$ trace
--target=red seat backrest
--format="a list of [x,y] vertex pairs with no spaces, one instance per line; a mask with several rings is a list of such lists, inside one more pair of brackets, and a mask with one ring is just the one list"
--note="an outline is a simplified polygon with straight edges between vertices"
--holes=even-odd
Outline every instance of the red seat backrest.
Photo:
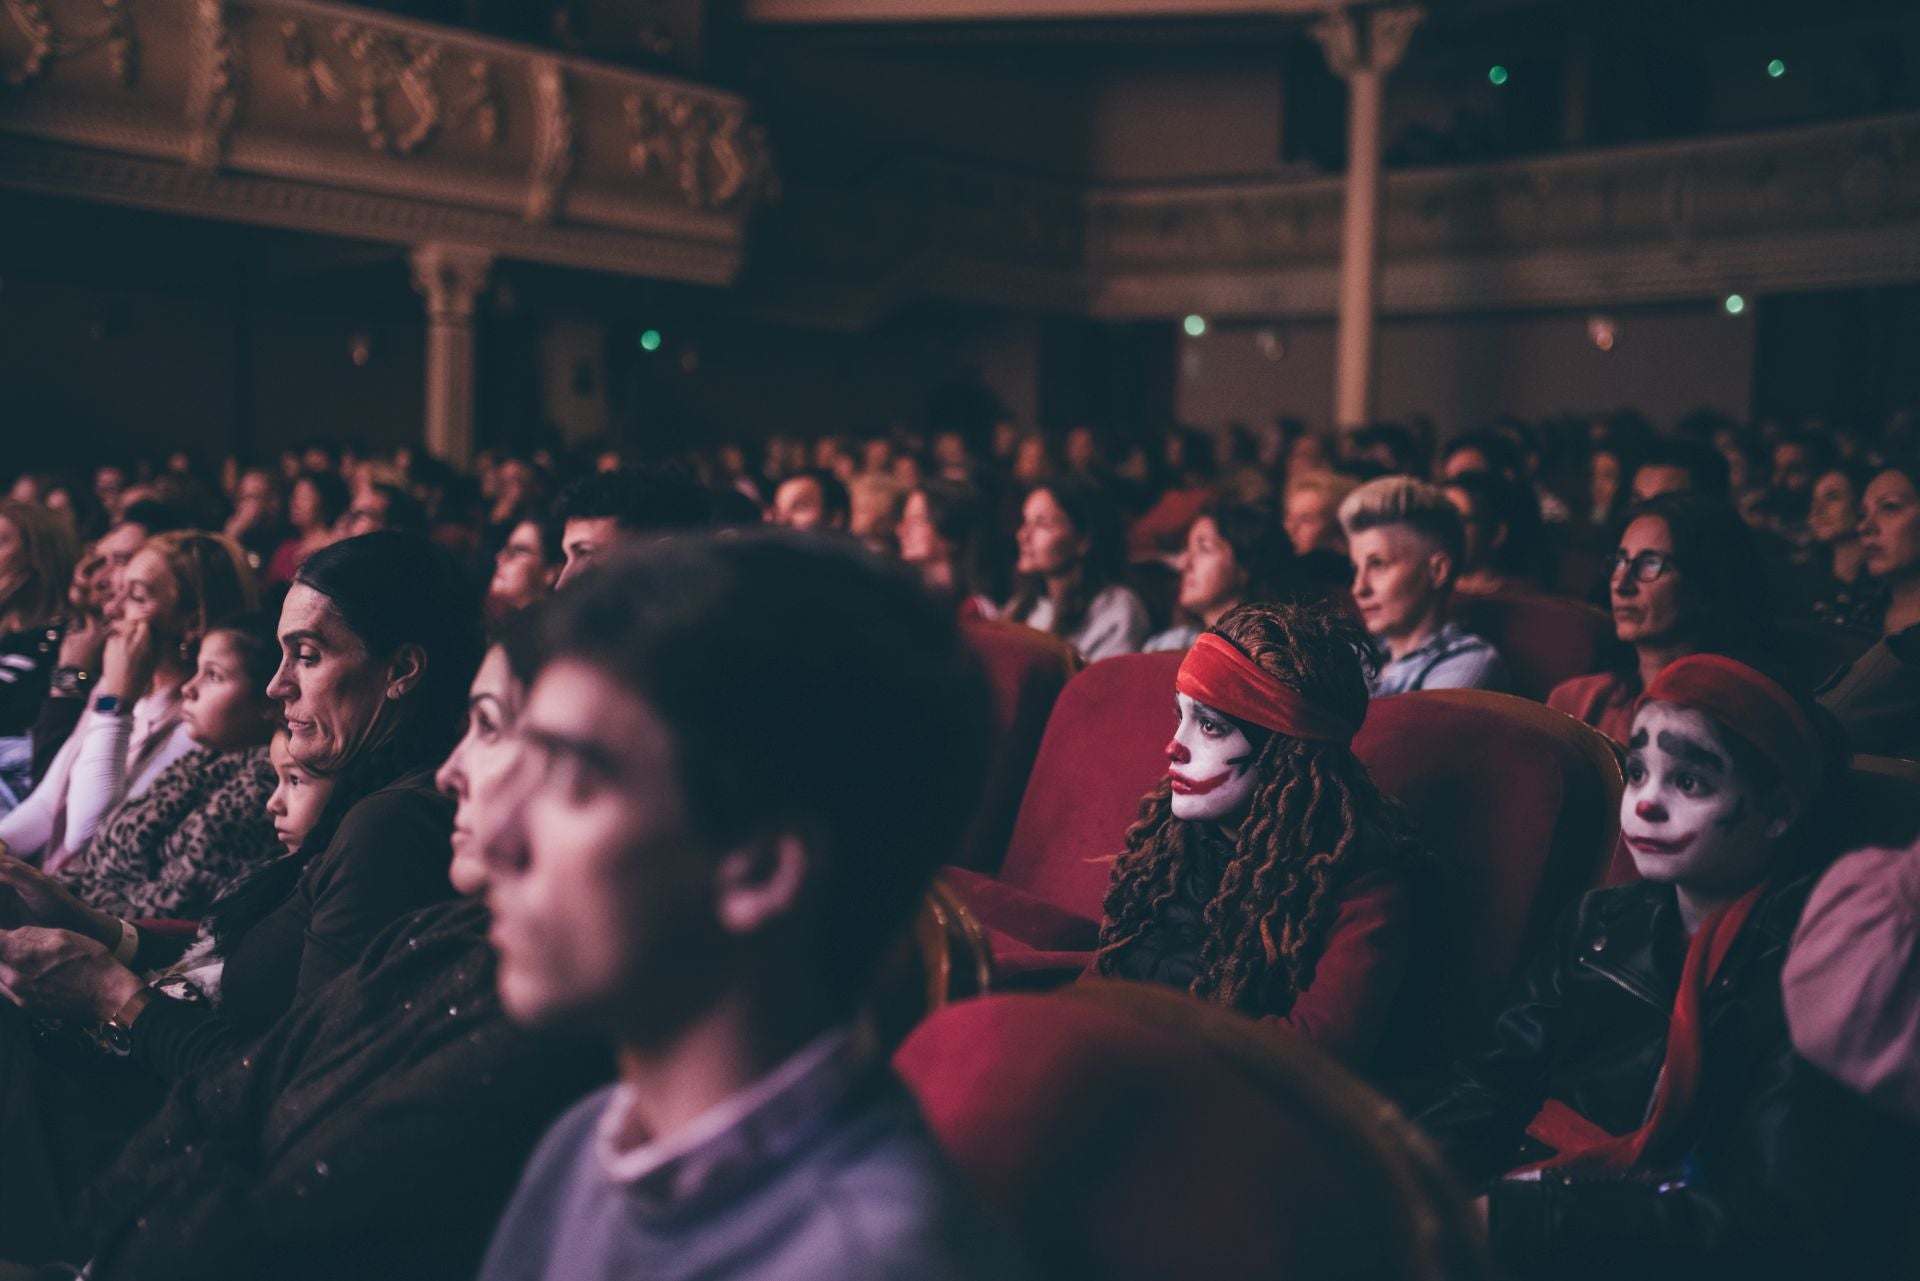
[[1566,680],[1599,670],[1606,651],[1614,642],[1613,624],[1606,612],[1584,602],[1557,596],[1506,593],[1483,596],[1456,596],[1452,612],[1464,627],[1491,642],[1501,653],[1514,680],[1514,692],[1536,700],[1544,700],[1553,687]]
[[1384,1075],[1412,1085],[1479,1041],[1520,962],[1545,941],[1561,911],[1598,880],[1616,841],[1622,778],[1613,752],[1597,732],[1563,714],[1514,696],[1467,690],[1441,690],[1384,698],[1373,703],[1354,749],[1381,788],[1408,808],[1433,860],[1416,899],[1413,988],[1380,1059]]
[[1053,995],[991,995],[938,1010],[914,1031],[894,1058],[943,1147],[987,1203],[1010,1220],[1043,1275],[1105,1281],[1177,1277],[1256,1281],[1285,1276],[1401,1280],[1465,1275],[1446,1264],[1462,1218],[1443,1178],[1425,1167],[1419,1146],[1378,1097],[1301,1042],[1169,989],[1101,982],[1080,984]]
[[1048,722],[1009,841],[999,879],[1079,915],[1098,920],[1114,860],[1123,847],[1125,832],[1137,816],[1140,800],[1165,770],[1164,748],[1175,728],[1174,680],[1184,654],[1171,652],[1117,657],[1092,664],[1066,684]]
[[1016,623],[972,619],[963,626],[964,636],[981,661],[989,686],[993,739],[981,800],[963,843],[959,865],[987,872],[999,870],[1042,738],[1060,692],[1083,664],[1069,642]]

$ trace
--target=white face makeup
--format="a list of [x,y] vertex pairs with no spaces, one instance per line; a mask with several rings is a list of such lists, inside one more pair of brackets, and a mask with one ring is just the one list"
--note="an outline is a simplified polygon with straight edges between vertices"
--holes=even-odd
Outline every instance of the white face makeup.
[[1634,717],[1621,810],[1622,831],[1641,877],[1704,895],[1720,897],[1740,894],[1764,877],[1769,845],[1786,826],[1736,767],[1726,733],[1704,712],[1651,701]]
[[1235,722],[1184,694],[1175,693],[1180,724],[1167,748],[1173,817],[1185,821],[1210,821],[1237,827],[1250,808],[1255,784],[1253,744]]

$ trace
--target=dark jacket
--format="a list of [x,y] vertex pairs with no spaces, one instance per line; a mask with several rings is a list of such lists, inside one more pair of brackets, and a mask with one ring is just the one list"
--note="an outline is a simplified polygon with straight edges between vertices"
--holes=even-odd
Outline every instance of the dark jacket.
[[128,1142],[115,1168],[93,1189],[84,1252],[100,1281],[227,1278],[464,1280],[473,1276],[493,1228],[538,1137],[568,1105],[612,1076],[612,1057],[597,1043],[523,1033],[507,1020],[498,1000],[484,904],[448,901],[407,917],[374,941],[364,957],[291,1012],[242,1056],[212,1066],[174,1089],[164,1109]]
[[[1419,1118],[1466,1182],[1489,1193],[1489,1233],[1494,1251],[1513,1273],[1564,1277],[1818,1277],[1857,1273],[1867,1260],[1854,1252],[1839,1262],[1842,1210],[1858,1205],[1874,1122],[1864,1105],[1794,1055],[1782,1011],[1780,971],[1810,880],[1770,891],[1730,948],[1706,995],[1703,1075],[1685,1131],[1623,1178],[1551,1172],[1536,1181],[1502,1180],[1501,1175],[1551,1154],[1524,1133],[1542,1103],[1554,1097],[1614,1135],[1639,1129],[1650,1109],[1688,943],[1673,888],[1650,881],[1590,892],[1564,921],[1551,947],[1535,959],[1496,1025],[1494,1049],[1460,1066],[1448,1091]],[[1846,1251],[1868,1251],[1868,1243],[1849,1236]]]

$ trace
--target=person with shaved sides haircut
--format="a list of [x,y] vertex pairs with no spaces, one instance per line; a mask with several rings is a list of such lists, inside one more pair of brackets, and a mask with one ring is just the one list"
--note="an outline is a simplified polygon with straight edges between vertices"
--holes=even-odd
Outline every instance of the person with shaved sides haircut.
[[1418,1118],[1479,1198],[1494,1255],[1511,1276],[1564,1278],[1669,1277],[1796,1278],[1879,1275],[1881,1238],[1861,1227],[1893,1216],[1861,1213],[1889,1191],[1867,1106],[1795,1055],[1783,1010],[1781,969],[1814,872],[1826,859],[1828,791],[1846,761],[1837,725],[1758,670],[1724,656],[1697,654],[1671,663],[1648,684],[1630,726],[1620,822],[1640,880],[1587,893],[1526,970],[1483,1055],[1460,1066],[1449,1089]]
[[961,1186],[860,1015],[880,960],[904,934],[936,867],[952,858],[978,795],[985,748],[985,686],[948,606],[857,550],[793,531],[765,529],[660,540],[596,566],[554,597],[545,631],[547,657],[514,730],[515,753],[472,844],[483,860],[502,1005],[527,1028],[580,1031],[615,1046],[620,1082],[585,1099],[554,1126],[529,1165],[481,1270],[482,1281],[746,1281],[1014,1280],[1029,1275],[1004,1234]]

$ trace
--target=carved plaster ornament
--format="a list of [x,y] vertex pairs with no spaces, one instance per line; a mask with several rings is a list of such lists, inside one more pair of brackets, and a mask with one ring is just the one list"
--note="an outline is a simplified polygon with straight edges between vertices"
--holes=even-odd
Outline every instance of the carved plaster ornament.
[[125,0],[95,0],[103,15],[98,24],[79,35],[60,32],[42,0],[3,0],[4,13],[28,40],[27,54],[19,65],[0,74],[0,80],[17,89],[38,80],[51,66],[103,47],[108,50],[110,68],[123,85],[132,85],[136,77],[138,47],[130,15],[126,11]]
[[531,84],[534,107],[534,159],[526,215],[527,221],[540,223],[553,221],[560,196],[573,165],[575,131],[565,70],[556,62],[547,59],[537,66]]
[[216,168],[221,161],[239,109],[241,93],[239,65],[234,52],[225,0],[197,0],[194,15],[194,47],[188,94],[187,119],[194,129],[189,151],[189,162],[201,168]]
[[[405,158],[428,146],[444,125],[453,129],[472,121],[479,141],[490,146],[498,141],[501,107],[491,62],[477,57],[467,64],[466,75],[471,83],[457,100],[447,103],[440,81],[440,67],[446,53],[442,42],[393,34],[359,24],[342,22],[332,28],[332,39],[356,66],[354,94],[362,133],[373,150]],[[295,70],[298,99],[303,107],[312,111],[324,103],[339,104],[348,98],[345,77],[317,51],[309,25],[294,18],[282,23],[283,52],[288,66]],[[394,117],[392,102],[397,95],[413,118],[403,126]]]

